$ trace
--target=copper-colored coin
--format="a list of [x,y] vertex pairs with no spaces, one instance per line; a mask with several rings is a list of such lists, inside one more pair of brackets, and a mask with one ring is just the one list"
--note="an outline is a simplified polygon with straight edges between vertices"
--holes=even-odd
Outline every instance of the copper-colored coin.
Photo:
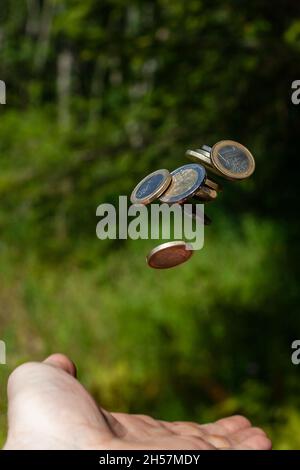
[[148,255],[146,259],[149,266],[156,269],[165,269],[177,266],[185,262],[192,256],[193,252],[190,245],[183,241],[174,241],[162,244],[153,249]]

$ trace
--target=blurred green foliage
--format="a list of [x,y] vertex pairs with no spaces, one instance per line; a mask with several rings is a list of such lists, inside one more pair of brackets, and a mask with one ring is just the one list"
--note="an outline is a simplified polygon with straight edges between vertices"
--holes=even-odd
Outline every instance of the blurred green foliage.
[[[299,307],[299,171],[298,144],[300,110],[291,103],[291,81],[300,78],[299,55],[300,45],[299,4],[291,0],[239,2],[232,0],[101,0],[2,0],[0,15],[0,79],[7,81],[7,105],[1,106],[0,133],[0,336],[7,344],[7,366],[0,366],[2,388],[0,407],[2,441],[5,435],[6,406],[3,400],[7,376],[14,367],[25,360],[39,360],[51,352],[60,351],[70,355],[78,365],[80,379],[106,408],[148,413],[164,419],[206,421],[234,413],[243,413],[270,432],[276,448],[300,448],[300,370],[291,363],[291,342],[300,336]],[[190,262],[175,270],[159,272],[146,268],[144,257],[154,242],[101,242],[96,237],[96,207],[102,202],[116,202],[119,194],[128,194],[141,177],[159,167],[173,169],[184,163],[184,150],[213,142],[229,137],[247,145],[256,156],[257,171],[247,183],[224,183],[224,193],[207,210],[214,224],[206,229],[205,247]]]

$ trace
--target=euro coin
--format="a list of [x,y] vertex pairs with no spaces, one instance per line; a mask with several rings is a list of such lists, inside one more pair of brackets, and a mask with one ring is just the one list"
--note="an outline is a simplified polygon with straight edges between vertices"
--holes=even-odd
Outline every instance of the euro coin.
[[153,249],[147,256],[147,262],[150,267],[157,269],[165,269],[174,267],[179,265],[185,262],[192,256],[193,252],[190,245],[183,241],[175,241],[162,244]]
[[133,204],[148,204],[160,197],[169,186],[172,180],[172,178],[168,170],[164,169],[160,169],[152,173],[144,178],[134,189],[131,195],[130,199]]
[[198,164],[187,164],[171,172],[172,180],[169,186],[160,198],[161,202],[170,204],[177,203],[182,203],[189,198],[193,196],[203,183],[206,177],[206,172],[203,166]]
[[247,178],[252,175],[255,169],[255,161],[253,156],[249,150],[240,143],[230,140],[224,140],[217,143],[212,147],[211,154],[211,160],[214,167],[226,178],[233,180],[239,180]]

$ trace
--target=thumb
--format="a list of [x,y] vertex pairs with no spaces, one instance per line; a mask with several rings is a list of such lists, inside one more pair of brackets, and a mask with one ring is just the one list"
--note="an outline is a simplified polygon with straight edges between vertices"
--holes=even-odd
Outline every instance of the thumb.
[[43,361],[46,364],[52,365],[56,367],[60,368],[74,377],[76,377],[77,373],[76,367],[74,363],[66,356],[62,354],[58,353],[51,355]]
[[60,411],[71,405],[70,402],[70,390],[77,390],[77,394],[82,394],[83,387],[75,380],[76,372],[76,368],[72,361],[62,354],[52,354],[43,363],[35,362],[29,362],[21,365],[15,369],[9,377],[7,389],[8,397],[8,441],[16,435],[22,433],[26,440],[32,434],[46,433],[51,427],[62,416]]

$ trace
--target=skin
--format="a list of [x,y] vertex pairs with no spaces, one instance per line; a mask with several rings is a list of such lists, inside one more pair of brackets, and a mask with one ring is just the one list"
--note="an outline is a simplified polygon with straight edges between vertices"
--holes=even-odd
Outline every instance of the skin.
[[42,363],[32,362],[21,365],[11,375],[8,382],[8,395],[9,401],[8,416],[9,428],[7,440],[4,449],[143,449],[194,449],[198,450],[235,449],[253,449],[266,450],[271,448],[271,442],[262,429],[253,426],[245,417],[235,415],[212,423],[202,425],[190,422],[168,422],[154,419],[144,415],[133,415],[122,413],[110,413],[97,405],[91,396],[76,378],[76,367],[65,355],[53,354]]

